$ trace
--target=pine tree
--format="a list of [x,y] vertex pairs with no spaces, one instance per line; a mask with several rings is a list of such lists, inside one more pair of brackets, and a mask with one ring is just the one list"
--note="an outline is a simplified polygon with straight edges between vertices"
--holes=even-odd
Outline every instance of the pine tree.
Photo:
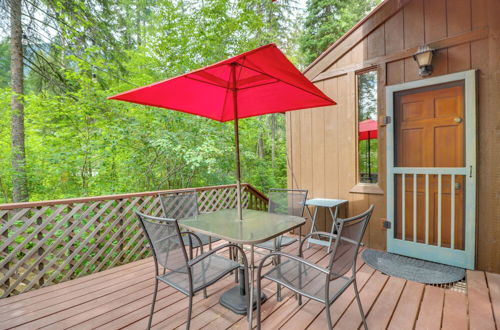
[[11,114],[12,122],[11,126],[12,152],[13,184],[13,202],[28,201],[28,190],[26,170],[24,118],[24,106],[22,102],[22,97],[24,93],[23,81],[24,79],[23,70],[22,23],[21,25],[22,5],[22,0],[13,0],[11,4],[10,18],[11,26],[11,42],[10,46],[11,50],[11,85],[13,93],[12,97],[11,106],[12,111]]
[[340,37],[367,14],[380,0],[307,0],[307,14],[304,25],[304,30],[300,40],[300,48],[302,55],[302,62],[306,65],[310,63]]

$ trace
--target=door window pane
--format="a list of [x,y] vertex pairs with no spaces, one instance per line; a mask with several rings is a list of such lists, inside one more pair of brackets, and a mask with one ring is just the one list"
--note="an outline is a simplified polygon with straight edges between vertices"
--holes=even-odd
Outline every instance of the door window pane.
[[357,95],[358,119],[358,170],[360,183],[378,183],[378,142],[377,138],[378,134],[377,115],[377,74],[375,70],[357,75],[357,81],[358,91]]

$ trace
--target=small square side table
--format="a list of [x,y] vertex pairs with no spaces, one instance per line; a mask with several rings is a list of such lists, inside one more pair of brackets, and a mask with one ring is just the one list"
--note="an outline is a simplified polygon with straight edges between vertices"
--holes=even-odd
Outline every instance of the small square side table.
[[[333,234],[336,227],[336,224],[339,206],[347,203],[347,200],[333,199],[317,198],[312,199],[308,199],[306,202],[306,206],[313,206],[315,207],[314,215],[311,214],[309,207],[306,208],[311,219],[312,220],[311,233],[317,231],[316,224],[318,208],[323,207],[328,209],[332,218],[332,223],[331,234]],[[308,247],[309,249],[310,243],[322,245],[328,247],[328,254],[330,251],[332,240],[331,236],[328,242],[323,240],[317,239],[310,237],[308,240]]]

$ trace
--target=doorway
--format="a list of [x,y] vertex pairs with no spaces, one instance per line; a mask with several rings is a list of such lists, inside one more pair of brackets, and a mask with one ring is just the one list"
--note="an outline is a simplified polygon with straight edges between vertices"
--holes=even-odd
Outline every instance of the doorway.
[[387,195],[388,217],[392,226],[388,232],[388,251],[394,253],[466,268],[474,269],[475,235],[475,145],[476,141],[475,108],[475,71],[453,74],[387,87],[387,110],[392,122],[387,127],[388,143],[387,150],[388,178]]

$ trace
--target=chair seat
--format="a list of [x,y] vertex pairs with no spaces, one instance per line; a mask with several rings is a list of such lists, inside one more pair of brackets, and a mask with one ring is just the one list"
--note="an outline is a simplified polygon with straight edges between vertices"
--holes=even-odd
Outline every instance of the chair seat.
[[[275,267],[263,275],[263,277],[274,281],[287,287],[292,290],[306,295],[322,302],[326,301],[325,292],[326,279],[328,275],[313,267],[293,259],[288,259]],[[347,288],[351,281],[351,279],[343,276],[339,276],[329,282],[329,300],[332,301]]]
[[[274,239],[272,239],[265,242],[258,244],[255,245],[256,247],[264,249],[271,251],[274,251]],[[280,246],[277,246],[278,249],[282,247],[290,245],[298,240],[295,238],[287,236],[282,236],[281,238],[281,242]],[[278,238],[278,242],[280,241]]]
[[[209,242],[210,236],[202,234],[196,234],[200,239],[202,243],[202,245],[206,245],[210,243]],[[195,238],[191,237],[193,249],[199,247],[199,242]],[[188,246],[189,244],[189,236],[187,235],[183,235],[183,241],[184,245]],[[211,240],[212,243],[219,241],[221,239],[212,237]]]
[[[240,264],[222,256],[214,254],[209,256],[192,266],[193,286],[193,292],[196,292],[212,284],[230,272],[240,267]],[[187,295],[189,295],[189,279],[186,267],[176,270],[167,272],[166,274],[158,276],[158,279],[177,289]]]

